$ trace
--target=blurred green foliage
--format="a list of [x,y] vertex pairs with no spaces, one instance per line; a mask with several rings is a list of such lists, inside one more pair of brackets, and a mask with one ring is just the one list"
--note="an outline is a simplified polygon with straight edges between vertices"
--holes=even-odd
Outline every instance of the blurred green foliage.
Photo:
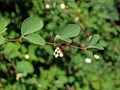
[[[104,46],[104,50],[95,52],[92,54],[96,54],[100,56],[100,59],[95,59],[90,51],[86,51],[86,52],[73,48],[69,51],[66,46],[64,53],[64,57],[60,58],[54,58],[53,53],[55,48],[54,46],[46,45],[42,47],[25,42],[20,43],[18,42],[8,42],[0,46],[0,90],[120,90],[120,52],[119,54],[120,48],[120,24],[119,26],[120,21],[119,14],[115,5],[118,5],[119,0],[5,0],[0,0],[0,18],[4,16],[9,23],[7,32],[2,33],[7,39],[11,39],[18,38],[21,36],[20,28],[23,20],[30,16],[36,16],[40,18],[44,22],[44,26],[41,31],[37,32],[36,33],[41,35],[47,41],[53,42],[55,36],[59,31],[63,27],[67,24],[75,23],[81,26],[81,31],[77,37],[73,39],[73,44],[77,46],[81,46],[83,47],[87,46],[87,42],[92,35],[98,33],[100,36],[101,41],[99,43]],[[118,4],[115,4],[117,1]]]

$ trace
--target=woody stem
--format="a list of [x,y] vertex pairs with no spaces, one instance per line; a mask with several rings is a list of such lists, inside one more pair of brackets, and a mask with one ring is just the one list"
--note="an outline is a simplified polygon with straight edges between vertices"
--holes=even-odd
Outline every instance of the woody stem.
[[[64,45],[66,46],[70,46],[71,48],[75,48],[80,49],[86,51],[88,49],[84,47],[80,47],[72,45]],[[55,43],[49,42],[47,42],[45,43],[50,45],[57,46],[62,46],[60,45]]]
[[10,42],[22,42],[22,38],[21,37],[17,39],[8,39],[5,41]]
[[[8,39],[5,41],[10,42],[22,42],[22,38],[21,37],[17,39]],[[80,47],[72,45],[63,45],[66,46],[70,46],[71,48],[75,48],[80,49],[86,51],[88,49],[84,47]],[[57,46],[63,46],[52,42],[48,42],[46,41],[45,43],[50,45]]]

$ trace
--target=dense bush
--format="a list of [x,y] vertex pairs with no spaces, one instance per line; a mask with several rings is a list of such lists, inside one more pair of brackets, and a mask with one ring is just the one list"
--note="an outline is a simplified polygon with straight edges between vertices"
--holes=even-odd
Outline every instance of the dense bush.
[[[0,0],[0,18],[4,17],[9,23],[7,31],[3,33],[6,39],[15,39],[20,37],[21,33],[20,28],[22,23],[26,18],[31,17],[39,17],[43,21],[44,25],[41,31],[35,32],[45,38],[45,40],[50,42],[54,42],[54,36],[58,33],[60,29],[68,24],[78,24],[81,28],[81,32],[77,37],[73,39],[72,45],[80,46],[86,48],[87,42],[92,35],[96,33],[100,35],[100,45],[104,46],[104,50],[97,51],[93,52],[93,56],[90,51],[84,51],[74,48],[69,49],[66,46],[64,52],[64,57],[60,58],[54,58],[53,54],[56,47],[49,45],[42,46],[31,44],[27,42],[7,42],[0,46],[0,90],[120,90],[120,53],[119,55],[120,47],[120,28],[119,24],[120,20],[118,11],[119,5],[119,0]],[[93,58],[97,56],[101,58]]]

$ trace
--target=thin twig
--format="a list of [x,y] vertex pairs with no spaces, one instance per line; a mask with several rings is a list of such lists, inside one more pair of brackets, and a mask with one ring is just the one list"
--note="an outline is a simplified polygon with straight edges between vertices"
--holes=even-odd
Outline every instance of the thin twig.
[[87,49],[88,48],[82,47],[81,47],[70,45],[70,47],[80,49],[86,51]]
[[[86,51],[88,49],[84,47],[80,47],[72,45],[68,44],[70,45],[65,45],[64,46],[68,46],[72,48],[75,48],[80,49]],[[61,47],[64,45],[61,45],[51,42],[47,42],[45,43],[50,45],[57,46],[61,46]]]
[[[70,46],[68,47],[80,49],[86,51],[88,49],[84,47],[80,47],[69,44],[70,45],[61,45],[56,43],[50,42],[45,41],[47,42],[44,43],[54,46],[58,46],[63,47],[61,46],[65,47],[63,46]],[[22,39],[20,38],[16,39],[9,39],[5,40],[8,42],[22,42]]]
[[6,39],[7,42],[22,42],[22,38],[21,37],[17,39]]
[[60,45],[55,43],[49,42],[44,42],[47,44],[55,46],[59,46]]

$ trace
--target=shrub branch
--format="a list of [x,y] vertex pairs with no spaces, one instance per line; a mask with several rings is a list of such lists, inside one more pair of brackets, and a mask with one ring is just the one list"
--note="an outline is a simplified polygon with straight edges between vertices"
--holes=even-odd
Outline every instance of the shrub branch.
[[[88,49],[86,47],[82,47],[76,46],[70,44],[62,45],[56,43],[50,42],[46,42],[48,41],[44,42],[49,45],[62,47],[67,46],[69,46],[71,48],[75,48],[80,49],[86,51]],[[17,39],[8,39],[5,41],[10,42],[22,42],[22,38],[21,37]]]

